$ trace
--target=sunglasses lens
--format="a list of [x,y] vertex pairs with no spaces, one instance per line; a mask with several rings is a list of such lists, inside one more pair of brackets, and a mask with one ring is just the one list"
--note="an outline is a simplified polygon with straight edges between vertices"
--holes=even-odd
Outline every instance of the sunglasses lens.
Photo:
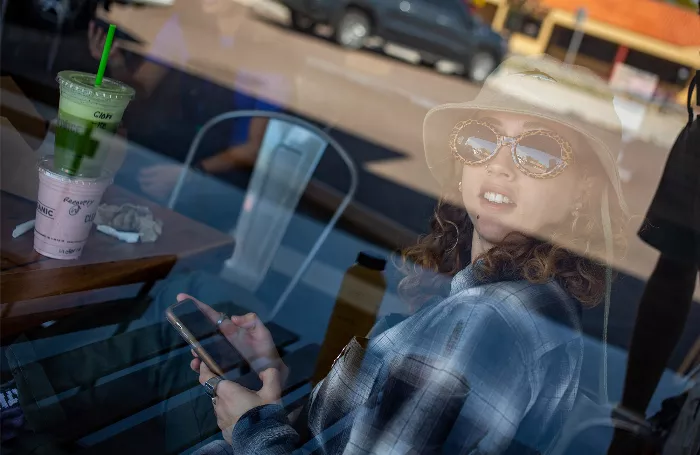
[[544,134],[533,134],[520,140],[516,148],[516,155],[518,162],[523,169],[535,175],[541,175],[549,173],[563,163],[562,152],[562,147],[555,139]]
[[488,158],[494,153],[497,148],[497,136],[491,129],[485,126],[472,123],[463,127],[456,133],[455,142],[455,147],[458,154],[468,163],[478,163]]

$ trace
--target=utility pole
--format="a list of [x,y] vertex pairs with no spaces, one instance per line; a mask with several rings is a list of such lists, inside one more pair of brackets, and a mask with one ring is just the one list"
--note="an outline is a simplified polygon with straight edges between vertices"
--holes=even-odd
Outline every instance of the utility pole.
[[587,10],[581,7],[576,10],[576,21],[573,33],[567,52],[564,63],[567,65],[573,64],[575,60],[583,38],[584,33],[583,28],[583,24],[587,17]]

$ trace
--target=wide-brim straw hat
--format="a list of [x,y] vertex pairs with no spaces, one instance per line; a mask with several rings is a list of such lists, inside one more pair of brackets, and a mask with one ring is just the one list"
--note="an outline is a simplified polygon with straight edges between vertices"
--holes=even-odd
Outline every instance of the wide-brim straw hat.
[[[621,125],[613,104],[613,95],[606,82],[585,67],[565,65],[556,59],[546,56],[527,57],[517,56],[505,60],[485,82],[476,98],[469,102],[444,104],[431,109],[425,117],[423,131],[425,155],[428,167],[439,184],[444,187],[454,182],[457,162],[451,153],[449,141],[452,130],[458,122],[475,117],[477,113],[494,112],[503,112],[529,115],[559,123],[581,134],[597,157],[605,173],[622,209],[626,209],[616,162],[621,144]],[[574,148],[574,162],[577,152]]]

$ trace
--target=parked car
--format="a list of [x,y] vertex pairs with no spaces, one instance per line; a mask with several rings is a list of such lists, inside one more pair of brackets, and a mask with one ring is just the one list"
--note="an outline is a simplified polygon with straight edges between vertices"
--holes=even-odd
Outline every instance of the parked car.
[[423,62],[431,64],[444,59],[464,64],[464,74],[476,82],[482,82],[499,64],[507,52],[507,41],[472,13],[468,0],[277,0],[290,10],[293,28],[303,31],[312,31],[319,23],[333,26],[335,41],[346,48],[357,49],[362,48],[367,37],[374,36],[414,49],[420,53]]

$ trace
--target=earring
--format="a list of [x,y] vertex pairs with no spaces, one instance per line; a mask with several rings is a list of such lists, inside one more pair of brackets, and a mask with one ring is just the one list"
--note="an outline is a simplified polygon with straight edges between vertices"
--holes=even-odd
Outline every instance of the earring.
[[[456,237],[454,245],[445,252],[447,253],[452,252],[457,246],[459,242],[459,238],[460,234],[459,228],[456,223],[452,222],[453,221],[446,220],[446,222],[454,227],[456,232]],[[461,187],[461,182],[460,185]]]
[[461,194],[462,190],[462,181],[459,181],[458,186],[459,191]]
[[485,168],[485,169],[488,175],[489,174],[490,176],[491,172],[489,170],[489,168],[490,164],[487,164]]
[[580,212],[583,206],[583,205],[580,201],[575,204],[574,209],[571,213],[571,214],[573,218],[572,227],[572,231],[575,231],[577,223],[580,217]]

